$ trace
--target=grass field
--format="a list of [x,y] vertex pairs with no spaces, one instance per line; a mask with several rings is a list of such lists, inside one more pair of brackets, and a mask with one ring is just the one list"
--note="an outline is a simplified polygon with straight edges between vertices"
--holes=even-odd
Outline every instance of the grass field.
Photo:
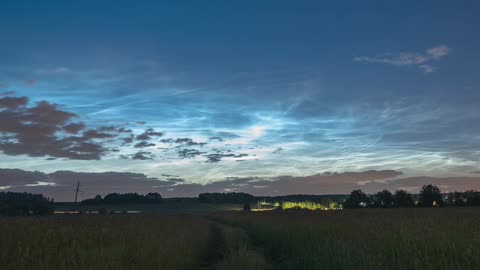
[[322,211],[225,212],[212,214],[208,216],[194,215],[102,215],[58,216],[39,218],[12,218],[0,219],[0,269],[202,269],[220,269],[224,270],[261,269],[480,269],[480,208],[443,209],[377,209]]
[[275,269],[438,269],[480,269],[480,208],[445,209],[375,209],[307,212],[269,212],[242,214],[225,214],[215,217],[220,221],[245,230],[253,240],[255,245],[262,248],[264,255]]
[[190,269],[198,267],[204,255],[210,236],[210,226],[207,220],[197,217],[168,217],[131,215],[113,216],[85,215],[83,216],[58,216],[39,218],[16,218],[0,220],[0,269],[16,269],[20,270],[31,269]]

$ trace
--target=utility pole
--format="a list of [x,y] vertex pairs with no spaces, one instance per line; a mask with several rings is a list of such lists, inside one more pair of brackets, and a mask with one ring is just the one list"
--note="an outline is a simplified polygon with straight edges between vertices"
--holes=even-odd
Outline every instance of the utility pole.
[[73,209],[73,213],[75,213],[76,212],[77,200],[79,189],[79,181],[78,179],[77,184],[74,203]]

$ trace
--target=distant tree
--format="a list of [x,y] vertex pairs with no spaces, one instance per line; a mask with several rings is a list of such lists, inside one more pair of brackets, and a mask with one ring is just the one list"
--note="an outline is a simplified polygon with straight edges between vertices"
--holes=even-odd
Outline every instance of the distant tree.
[[463,197],[463,193],[461,192],[450,192],[447,194],[446,201],[446,205],[456,207],[461,207],[466,205],[466,202]]
[[468,196],[466,201],[466,205],[471,206],[480,206],[480,192],[476,191],[469,191],[467,196]]
[[390,208],[394,206],[394,199],[393,195],[390,191],[386,190],[385,190],[378,192],[373,195],[371,201],[371,207],[382,208]]
[[147,193],[149,194],[145,195],[145,198],[147,202],[162,202],[163,200],[162,196],[158,193]]
[[251,211],[251,207],[249,203],[245,203],[243,207],[243,211],[244,211],[248,212]]
[[81,204],[86,205],[97,205],[102,203],[103,201],[102,197],[100,196],[102,195],[96,195],[94,198],[88,199],[82,201]]
[[394,205],[395,207],[404,208],[414,207],[415,205],[415,203],[411,195],[407,191],[403,190],[396,190],[394,195],[393,196]]
[[455,199],[454,195],[455,196],[454,192],[449,192],[446,197],[445,204],[445,205],[450,206],[455,206]]
[[128,193],[122,194],[116,193],[112,193],[107,195],[103,198],[98,194],[95,198],[83,200],[81,203],[87,205],[113,204],[130,203],[162,203],[163,199],[160,194],[156,193],[148,193],[147,195],[143,195],[135,193]]
[[54,202],[40,194],[23,193],[11,192],[0,192],[0,216],[16,216],[39,215],[45,215],[52,214],[54,210]]
[[199,195],[199,201],[203,203],[230,203],[239,204],[255,202],[257,200],[256,199],[253,195],[245,193],[202,193],[200,194]]
[[326,208],[330,208],[330,206],[333,202],[330,198],[326,197],[320,199],[320,204]]
[[345,209],[346,208],[359,208],[366,207],[370,204],[370,200],[368,196],[359,189],[360,190],[353,190],[349,196],[345,201],[343,205]]
[[430,185],[424,185],[421,190],[420,193],[418,204],[419,207],[426,207],[443,206],[443,200],[441,192],[439,188],[433,185],[429,184]]
[[337,202],[333,202],[333,201],[329,204],[328,208],[331,209],[338,209],[339,207],[338,203]]

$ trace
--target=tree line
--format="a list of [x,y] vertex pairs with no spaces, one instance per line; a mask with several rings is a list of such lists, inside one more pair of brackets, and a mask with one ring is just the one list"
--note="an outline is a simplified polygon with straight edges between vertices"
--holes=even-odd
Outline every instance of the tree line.
[[335,202],[340,203],[348,196],[343,194],[323,195],[313,195],[299,194],[276,196],[255,196],[247,193],[237,192],[230,192],[228,193],[203,193],[199,194],[198,198],[200,202],[205,203],[229,203],[233,204],[254,203],[261,202],[282,203],[287,201],[290,202],[303,202],[307,201],[314,202],[326,205],[331,202]]
[[87,205],[113,204],[134,203],[162,203],[164,198],[158,193],[149,193],[145,195],[134,193],[128,193],[122,194],[116,193],[112,193],[105,196],[103,199],[101,195],[94,196],[94,198],[83,200],[80,204]]
[[230,203],[234,204],[251,203],[256,201],[257,199],[256,197],[252,195],[247,193],[243,193],[239,192],[240,193],[231,192],[233,193],[202,193],[198,195],[199,202],[206,203]]
[[343,204],[343,208],[398,208],[421,207],[434,207],[453,206],[457,207],[464,206],[480,206],[480,192],[471,190],[463,192],[451,192],[444,195],[438,187],[430,184],[422,187],[417,201],[415,201],[413,195],[404,190],[397,190],[393,193],[387,190],[385,190],[369,195],[365,194],[360,189],[352,191]]
[[40,194],[25,193],[11,192],[0,192],[0,216],[21,216],[40,215],[44,215],[53,214],[54,208],[54,203],[53,199],[47,198]]

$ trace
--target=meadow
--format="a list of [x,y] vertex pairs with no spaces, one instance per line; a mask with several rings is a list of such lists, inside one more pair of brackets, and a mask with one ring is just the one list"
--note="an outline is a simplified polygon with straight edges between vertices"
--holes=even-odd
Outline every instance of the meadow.
[[48,217],[8,218],[0,220],[0,269],[16,269],[20,270],[31,269],[190,269],[195,268],[200,264],[208,243],[211,232],[209,222],[202,218],[190,216],[170,217],[130,215],[115,215],[107,216],[97,215],[65,216],[61,215]]
[[480,269],[480,208],[463,208],[419,209],[367,209],[316,211],[299,210],[248,212],[232,211],[212,213],[205,215],[137,214],[97,215],[59,215],[44,217],[0,218],[0,269],[161,269],[350,269]]
[[215,218],[219,221],[244,230],[263,254],[273,269],[422,269],[480,269],[480,208],[431,208],[427,209],[413,208],[411,209],[367,209],[324,211],[287,211],[255,212],[244,214],[226,213]]

